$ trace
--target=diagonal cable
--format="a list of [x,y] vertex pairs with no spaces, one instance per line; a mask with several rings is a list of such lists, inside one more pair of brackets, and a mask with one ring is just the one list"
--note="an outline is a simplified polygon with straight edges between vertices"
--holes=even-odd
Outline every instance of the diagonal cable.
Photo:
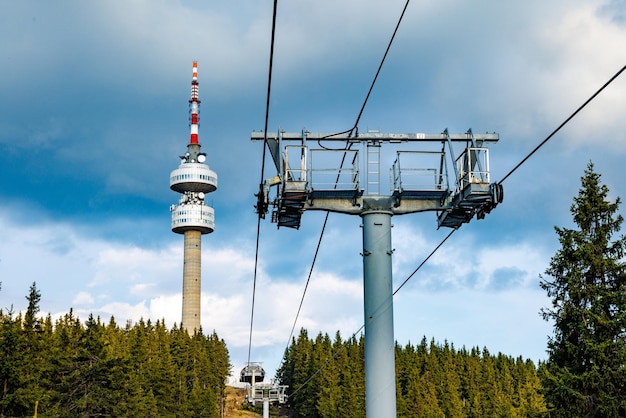
[[[277,0],[274,0],[273,7],[272,29],[271,34],[270,50],[267,91],[264,130],[264,140],[262,160],[260,187],[259,193],[262,193],[264,174],[265,160],[267,144],[267,129],[268,125],[270,104],[273,61],[275,38],[277,7]],[[259,246],[260,236],[261,212],[259,209],[259,215],[257,221],[254,272],[250,325],[249,338],[249,342],[247,364],[250,363],[254,314],[257,274],[258,268]]]
[[[397,32],[407,9],[410,0],[407,0],[382,58],[375,75],[352,128],[343,132],[327,136],[328,137],[336,135],[348,133],[348,137],[350,138],[358,128],[357,128],[363,113],[377,80]],[[309,272],[301,300],[287,343],[287,349],[291,341],[308,287],[317,258],[319,250],[327,224],[329,216],[329,212],[326,212],[325,218],[322,226],[315,253]],[[340,166],[335,186],[336,188],[339,181],[340,174],[347,155],[344,152]],[[345,148],[345,150],[350,150],[352,143],[349,143]]]
[[537,151],[568,123],[582,110],[619,76],[626,70],[626,64],[615,74],[600,88],[578,108],[553,131],[523,159],[500,180],[497,184],[502,184],[505,180],[523,164]]

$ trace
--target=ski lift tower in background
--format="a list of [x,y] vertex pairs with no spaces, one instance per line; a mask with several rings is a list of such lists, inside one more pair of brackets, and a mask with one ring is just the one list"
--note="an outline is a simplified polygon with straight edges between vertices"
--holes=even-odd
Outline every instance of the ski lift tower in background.
[[246,399],[253,407],[257,402],[262,402],[263,408],[263,418],[269,418],[269,407],[270,403],[277,403],[282,404],[287,401],[286,389],[287,385],[279,385],[274,382],[270,382],[268,383],[257,383],[248,387],[248,394],[246,395]]
[[[499,141],[497,133],[475,134],[470,130],[461,134],[451,134],[446,130],[438,134],[412,133],[383,133],[370,131],[357,135],[313,133],[306,131],[291,133],[281,131],[274,135],[253,131],[250,138],[254,141],[264,141],[267,145],[278,173],[260,185],[256,208],[259,217],[265,217],[272,205],[271,220],[280,227],[299,228],[302,215],[306,210],[318,210],[362,216],[363,236],[365,343],[366,412],[367,418],[396,417],[395,345],[393,320],[391,216],[428,211],[435,211],[439,227],[458,228],[475,216],[480,220],[503,200],[502,185],[490,182],[489,151],[483,144]],[[383,145],[408,148],[396,151],[395,159],[389,170],[389,192],[383,194],[381,187],[381,149]],[[322,146],[322,142],[340,144],[342,148]],[[269,197],[272,186],[276,189],[276,197]],[[452,166],[453,176],[449,175],[448,165]],[[365,154],[364,163],[360,162],[360,154]],[[454,155],[460,146],[459,157]]]
[[287,385],[279,385],[274,382],[267,383],[263,383],[265,372],[260,363],[256,363],[250,362],[242,369],[239,382],[246,383],[246,399],[253,407],[257,402],[262,402],[263,406],[263,418],[269,418],[269,404],[272,402],[285,403],[287,399],[286,391]]

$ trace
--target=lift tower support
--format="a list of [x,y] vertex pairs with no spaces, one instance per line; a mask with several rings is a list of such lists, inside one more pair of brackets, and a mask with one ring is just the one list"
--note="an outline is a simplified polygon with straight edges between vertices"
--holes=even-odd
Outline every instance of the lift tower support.
[[[251,140],[265,140],[277,169],[277,175],[265,181],[260,187],[256,209],[262,218],[273,205],[272,221],[283,227],[299,228],[301,215],[307,210],[318,210],[357,215],[362,218],[363,244],[365,343],[366,410],[367,418],[396,417],[395,343],[393,320],[391,217],[395,215],[429,211],[437,212],[438,227],[458,228],[475,216],[481,219],[503,200],[502,185],[490,183],[488,149],[482,146],[486,142],[498,142],[499,136],[494,133],[475,135],[471,130],[462,134],[450,134],[446,130],[439,134],[410,133],[400,134],[369,132],[355,136],[305,132],[297,133],[280,132],[270,136],[262,132],[252,132]],[[380,144],[411,145],[429,143],[441,143],[440,151],[424,150],[397,151],[397,157],[390,170],[390,192],[385,196],[380,194]],[[363,171],[358,159],[359,151],[352,148],[356,143],[366,150],[366,160]],[[343,142],[345,149],[321,146],[321,142]],[[465,143],[460,156],[455,159],[453,143]],[[452,185],[446,168],[451,160],[454,170]],[[269,195],[271,186],[277,186],[276,198],[271,199]],[[328,153],[341,155],[339,159],[328,158]],[[318,149],[309,149],[310,141],[318,145]],[[294,146],[282,144],[300,142]]]

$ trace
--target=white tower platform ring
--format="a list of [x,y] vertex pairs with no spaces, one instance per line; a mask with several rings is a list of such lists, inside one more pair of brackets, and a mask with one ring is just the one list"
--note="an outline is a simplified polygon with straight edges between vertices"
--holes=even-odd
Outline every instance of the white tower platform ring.
[[196,163],[182,163],[179,167],[171,172],[170,177],[170,188],[175,191],[183,194],[185,191],[210,193],[217,189],[217,174],[209,168],[206,164]]
[[183,204],[173,207],[172,212],[172,231],[176,233],[182,234],[186,231],[191,230],[196,230],[204,234],[213,233],[215,225],[214,218],[214,209],[208,205],[200,204]]

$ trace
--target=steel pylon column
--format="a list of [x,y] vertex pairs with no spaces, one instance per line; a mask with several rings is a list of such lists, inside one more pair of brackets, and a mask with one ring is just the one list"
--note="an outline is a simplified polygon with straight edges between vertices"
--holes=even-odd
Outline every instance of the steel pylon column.
[[361,214],[363,221],[363,249],[364,285],[365,341],[366,412],[366,418],[396,417],[395,343],[393,317],[392,276],[391,219],[392,213],[384,210],[365,211]]
[[268,397],[264,397],[263,402],[263,418],[269,418],[269,399]]

